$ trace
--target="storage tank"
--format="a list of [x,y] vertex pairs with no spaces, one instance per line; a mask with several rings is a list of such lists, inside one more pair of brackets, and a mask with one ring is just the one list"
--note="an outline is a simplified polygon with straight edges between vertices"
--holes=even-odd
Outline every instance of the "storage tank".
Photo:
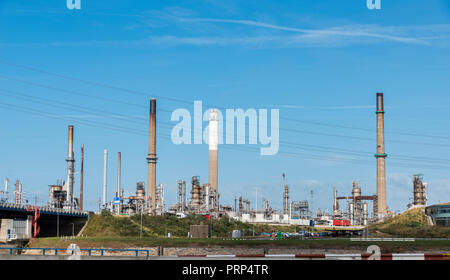
[[350,225],[354,225],[354,203],[349,203],[349,215]]
[[362,223],[364,226],[368,225],[368,205],[365,201],[362,206],[363,206],[362,217],[363,215],[362,219]]

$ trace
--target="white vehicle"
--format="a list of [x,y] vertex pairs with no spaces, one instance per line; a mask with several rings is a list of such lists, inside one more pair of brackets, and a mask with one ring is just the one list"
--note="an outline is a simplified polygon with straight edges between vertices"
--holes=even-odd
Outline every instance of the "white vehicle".
[[176,217],[179,218],[185,218],[186,216],[186,214],[182,213],[176,213]]

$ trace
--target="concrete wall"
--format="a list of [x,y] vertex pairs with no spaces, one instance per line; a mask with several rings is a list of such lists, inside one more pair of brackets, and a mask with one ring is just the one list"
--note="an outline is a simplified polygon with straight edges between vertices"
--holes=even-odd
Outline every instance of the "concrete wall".
[[0,219],[0,242],[5,243],[16,240],[29,240],[32,236],[32,217],[30,216],[26,219]]

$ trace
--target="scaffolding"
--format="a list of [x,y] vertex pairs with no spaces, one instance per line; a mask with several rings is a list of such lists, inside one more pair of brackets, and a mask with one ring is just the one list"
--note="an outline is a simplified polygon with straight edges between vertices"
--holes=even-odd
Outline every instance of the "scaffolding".
[[414,197],[413,204],[415,206],[426,206],[427,202],[427,183],[423,183],[423,174],[416,174],[414,175],[413,186],[413,193]]
[[291,202],[291,211],[291,218],[308,219],[310,218],[309,204],[307,200],[303,200],[301,201],[295,201]]

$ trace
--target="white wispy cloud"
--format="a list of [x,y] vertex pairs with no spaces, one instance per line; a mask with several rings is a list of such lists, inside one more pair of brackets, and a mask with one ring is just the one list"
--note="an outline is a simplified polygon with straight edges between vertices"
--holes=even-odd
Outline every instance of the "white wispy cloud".
[[290,27],[283,26],[250,20],[223,19],[201,18],[184,18],[180,21],[193,22],[207,22],[224,23],[244,25],[248,26],[265,28],[305,34],[310,38],[337,36],[348,37],[365,37],[383,39],[390,41],[402,42],[405,43],[428,44],[425,40],[412,37],[398,36],[379,32],[388,30],[372,25],[364,25],[342,26],[326,29],[309,29]]
[[291,109],[308,109],[329,110],[343,110],[362,109],[373,109],[376,107],[373,105],[359,105],[339,106],[312,106],[292,105],[287,105],[283,104],[281,105],[269,105],[272,107],[282,108]]
[[[143,47],[148,46],[171,47],[182,45],[200,46],[204,47],[213,46],[239,46],[259,48],[290,48],[313,47],[335,47],[362,44],[394,43],[419,45],[424,46],[432,45],[450,47],[450,24],[409,26],[384,26],[373,24],[361,24],[339,25],[322,28],[306,28],[289,26],[248,19],[230,19],[197,17],[193,11],[177,7],[173,7],[157,11],[149,11],[134,15],[138,20],[134,22],[132,26],[127,25],[128,29],[160,30],[159,34],[136,40],[99,40],[77,41],[16,42],[0,42],[0,47],[92,47],[96,46],[119,47]],[[238,26],[243,27],[237,29],[232,26]]]

